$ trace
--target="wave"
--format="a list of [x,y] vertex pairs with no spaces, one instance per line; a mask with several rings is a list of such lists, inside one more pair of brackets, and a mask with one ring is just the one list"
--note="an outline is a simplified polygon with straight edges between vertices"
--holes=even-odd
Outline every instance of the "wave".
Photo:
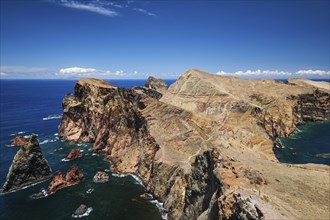
[[78,215],[72,214],[73,219],[74,218],[79,218],[87,216],[94,210],[92,209],[94,208],[90,207],[86,209],[88,210],[87,211],[81,215]]
[[14,136],[26,133],[25,131],[20,131],[18,132],[14,132],[10,134],[10,136]]
[[165,205],[157,200],[150,200],[149,202],[155,205],[159,210],[163,219],[166,220],[168,220],[168,214],[164,208],[164,206],[162,205]]
[[61,150],[63,150],[63,148],[61,147],[59,148],[54,150],[54,152]]
[[51,142],[53,142],[51,140],[47,139],[39,143],[41,145]]
[[64,158],[60,160],[63,162],[66,162],[71,161],[65,158]]
[[127,176],[128,175],[117,173],[112,173],[112,176],[122,178]]
[[58,119],[62,118],[62,114],[58,115],[50,115],[46,117],[42,118],[42,120],[47,120]]
[[130,176],[134,178],[136,184],[140,185],[144,187],[145,187],[145,186],[142,180],[138,175],[132,174],[127,174]]

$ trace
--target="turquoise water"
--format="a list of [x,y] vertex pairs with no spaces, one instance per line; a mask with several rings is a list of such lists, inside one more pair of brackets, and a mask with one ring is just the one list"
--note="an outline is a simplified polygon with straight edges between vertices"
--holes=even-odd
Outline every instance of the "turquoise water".
[[275,149],[275,153],[280,162],[296,164],[309,163],[313,163],[330,165],[330,121],[326,121],[324,122],[310,122],[305,125],[300,126],[299,128],[301,131],[289,138],[283,138],[281,139],[286,148],[283,149]]
[[[51,180],[33,186],[10,194],[0,195],[0,220],[39,219],[69,219],[82,202],[93,209],[89,216],[82,219],[115,219],[132,220],[145,219],[158,220],[162,219],[159,208],[153,203],[157,201],[148,201],[138,196],[146,191],[132,176],[122,177],[117,177],[110,175],[110,182],[103,184],[96,184],[91,181],[97,171],[104,171],[110,169],[110,163],[104,160],[102,156],[89,154],[90,145],[85,144],[81,145],[71,142],[66,142],[59,140],[56,134],[60,119],[42,120],[51,115],[58,115],[62,113],[61,101],[65,94],[73,91],[75,81],[65,80],[0,80],[0,187],[2,187],[13,158],[19,148],[8,146],[13,138],[12,133],[22,132],[21,136],[37,132],[41,148],[54,173],[60,169],[64,174],[74,163],[82,170],[86,179],[80,184],[60,190],[54,194],[42,199],[33,200],[29,196],[38,192],[43,187],[47,187]],[[145,80],[116,80],[110,82],[115,85],[129,88],[133,86],[144,86]],[[73,161],[67,162],[60,161],[70,152],[73,146],[83,150],[83,157]],[[93,187],[94,192],[90,194],[85,192]],[[173,80],[167,82],[173,84]]]

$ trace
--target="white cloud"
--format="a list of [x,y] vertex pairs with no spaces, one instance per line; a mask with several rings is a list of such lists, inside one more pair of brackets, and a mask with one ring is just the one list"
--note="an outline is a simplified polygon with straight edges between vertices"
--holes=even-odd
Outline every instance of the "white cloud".
[[309,69],[311,70],[300,70],[296,72],[296,74],[307,75],[330,75],[330,71],[320,70],[313,70]]
[[88,11],[111,17],[118,16],[119,14],[114,10],[108,7],[106,7],[106,3],[101,1],[94,1],[88,2],[88,3],[83,1],[81,2],[70,0],[61,0],[59,3],[60,5],[71,8]]
[[69,68],[63,68],[58,71],[58,73],[54,74],[58,77],[63,78],[73,78],[90,77],[106,79],[119,78],[123,78],[127,79],[132,78],[145,78],[145,74],[143,73],[139,73],[136,71],[130,72],[126,72],[123,70],[112,71],[108,70],[103,70],[92,68],[71,67]]
[[18,73],[27,74],[31,73],[42,72],[47,71],[47,68],[41,67],[35,67],[17,66],[0,66],[1,72],[8,74],[13,73]]
[[232,73],[228,72],[220,71],[215,74],[220,75],[225,75],[242,76],[260,76],[264,75],[275,76],[288,76],[292,75],[292,73],[284,71],[272,70],[248,70],[246,71],[237,71]]
[[10,78],[23,79],[42,78],[54,78],[55,76],[53,72],[46,68],[42,67],[36,67],[18,66],[0,66],[0,76],[3,77]]
[[301,77],[306,78],[329,78],[330,76],[330,71],[322,70],[299,70],[295,72],[282,71],[276,70],[249,70],[243,71],[229,72],[222,71],[222,70],[214,74],[228,76],[234,76],[252,78],[277,78],[277,79]]
[[139,8],[133,8],[133,10],[143,13],[150,16],[157,16],[155,14],[147,11],[147,10]]
[[88,75],[94,72],[97,72],[97,70],[93,68],[87,68],[73,67],[69,67],[71,68],[66,68],[60,69],[59,74],[62,75]]

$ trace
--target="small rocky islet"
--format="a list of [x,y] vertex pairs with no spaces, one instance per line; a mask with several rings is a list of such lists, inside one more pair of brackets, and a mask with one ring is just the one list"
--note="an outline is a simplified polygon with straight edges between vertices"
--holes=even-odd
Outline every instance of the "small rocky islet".
[[[63,115],[59,129],[59,137],[64,140],[93,144],[92,151],[104,154],[105,158],[111,162],[113,172],[134,174],[140,176],[148,194],[142,194],[141,198],[149,199],[153,197],[162,202],[170,219],[290,219],[313,218],[317,212],[319,218],[327,218],[327,210],[322,208],[328,205],[330,201],[325,195],[329,192],[328,167],[321,165],[288,165],[279,163],[274,155],[273,148],[277,138],[290,136],[297,132],[297,126],[306,122],[328,120],[330,116],[330,94],[329,83],[298,79],[289,79],[287,83],[270,80],[245,80],[234,77],[217,76],[197,70],[191,70],[183,74],[169,89],[163,81],[153,78],[148,79],[145,87],[135,87],[128,89],[116,87],[102,80],[90,78],[80,80],[76,83],[73,94],[66,95],[63,100]],[[50,193],[83,180],[83,173],[76,167],[72,167],[65,177],[58,171],[47,190]],[[107,173],[97,172],[94,178],[96,183],[109,181]],[[66,159],[71,160],[79,157],[78,151],[73,151]],[[77,209],[77,215],[87,211],[85,204]],[[302,183],[297,187],[296,182]]]
[[2,188],[2,193],[12,192],[21,189],[30,185],[38,183],[48,179],[52,176],[52,171],[47,160],[43,156],[36,134],[32,134],[31,137],[26,138],[19,136],[14,138],[11,145],[20,146],[20,148],[17,152],[9,169],[7,176],[6,181]]

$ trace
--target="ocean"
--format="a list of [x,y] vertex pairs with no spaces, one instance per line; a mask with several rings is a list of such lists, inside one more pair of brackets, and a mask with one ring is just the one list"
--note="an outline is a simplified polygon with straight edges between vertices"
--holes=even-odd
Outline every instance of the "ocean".
[[326,121],[322,122],[310,122],[304,125],[298,127],[300,131],[294,135],[288,138],[280,138],[285,147],[284,149],[275,149],[275,153],[279,161],[285,163],[299,164],[308,163],[313,163],[330,165],[330,121]]
[[[110,182],[103,184],[93,184],[92,179],[96,171],[103,171],[110,168],[110,164],[101,156],[88,154],[89,144],[77,144],[73,142],[65,142],[58,139],[57,129],[60,122],[59,118],[53,117],[62,114],[62,98],[69,92],[73,93],[74,86],[76,81],[72,80],[0,80],[0,185],[3,186],[7,173],[18,147],[10,147],[11,140],[15,134],[26,135],[37,132],[41,148],[52,169],[53,173],[60,169],[64,174],[74,163],[85,173],[85,179],[82,183],[60,190],[54,194],[42,199],[31,199],[29,196],[48,186],[51,180],[46,181],[31,187],[12,193],[0,195],[0,219],[7,220],[16,219],[72,219],[71,216],[80,204],[85,204],[94,210],[85,219],[142,219],[161,220],[162,216],[158,203],[154,200],[149,201],[138,197],[146,191],[133,176],[120,177],[110,176]],[[129,88],[133,86],[141,86],[145,85],[145,80],[107,80],[114,85]],[[69,162],[61,162],[70,151],[72,147],[76,147],[83,151],[83,157]],[[95,190],[90,194],[85,192],[90,189]],[[171,84],[175,80],[167,80],[166,83]]]
[[[162,219],[162,214],[156,200],[146,201],[138,196],[146,191],[133,176],[122,177],[110,176],[110,182],[103,184],[93,184],[92,179],[96,171],[103,171],[109,168],[109,163],[101,156],[88,154],[89,144],[79,144],[59,140],[57,134],[57,128],[61,120],[53,116],[62,114],[61,102],[65,94],[72,92],[76,81],[66,80],[0,80],[0,186],[4,184],[7,173],[18,147],[9,147],[11,140],[15,134],[26,135],[37,132],[41,148],[53,171],[61,170],[63,174],[74,164],[84,171],[85,177],[84,182],[61,190],[46,198],[33,200],[28,197],[48,185],[50,180],[10,194],[0,195],[0,219],[71,219],[74,212],[82,203],[94,209],[85,219],[123,219],[128,220],[142,219],[155,220]],[[311,123],[299,128],[303,131],[288,139],[282,139],[287,148],[280,149],[275,152],[280,161],[290,163],[318,163],[330,165],[330,158],[324,158],[324,153],[330,153],[329,145],[330,129],[330,122],[323,122],[319,123]],[[133,86],[143,86],[146,80],[108,80],[114,85],[129,88]],[[68,154],[72,147],[76,147],[83,151],[84,157],[70,162],[60,161]],[[171,84],[175,80],[168,80],[166,84]],[[90,195],[86,192],[90,189],[94,190]]]

